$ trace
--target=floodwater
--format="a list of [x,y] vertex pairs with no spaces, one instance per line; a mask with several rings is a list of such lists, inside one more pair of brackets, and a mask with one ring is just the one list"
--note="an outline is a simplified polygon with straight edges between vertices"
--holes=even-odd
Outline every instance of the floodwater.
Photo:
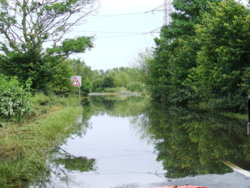
[[212,188],[226,188],[230,187],[235,188],[250,188],[250,138],[245,135],[245,121],[232,118],[202,110],[197,111],[193,110],[173,107],[166,110],[161,110],[157,107],[147,104],[141,97],[126,97],[92,96],[87,100],[83,101],[83,106],[84,112],[82,116],[78,121],[79,130],[64,142],[66,143],[61,145],[54,154],[52,159],[48,160],[50,164],[51,171],[43,182],[39,182],[32,187],[79,188],[149,188],[170,185],[184,185],[188,184],[211,187]]

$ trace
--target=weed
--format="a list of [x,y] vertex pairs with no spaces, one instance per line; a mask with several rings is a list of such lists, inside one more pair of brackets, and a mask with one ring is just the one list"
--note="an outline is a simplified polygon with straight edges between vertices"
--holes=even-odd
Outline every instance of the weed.
[[[46,173],[47,169],[46,160],[49,156],[51,151],[74,131],[73,121],[74,123],[78,115],[82,112],[82,108],[77,105],[77,100],[73,98],[67,98],[49,97],[38,94],[31,100],[33,100],[36,117],[31,119],[27,118],[22,124],[11,122],[5,122],[6,125],[1,129],[0,140],[0,185],[3,187],[23,187],[28,184],[28,182],[38,179]],[[46,113],[42,112],[46,109]]]

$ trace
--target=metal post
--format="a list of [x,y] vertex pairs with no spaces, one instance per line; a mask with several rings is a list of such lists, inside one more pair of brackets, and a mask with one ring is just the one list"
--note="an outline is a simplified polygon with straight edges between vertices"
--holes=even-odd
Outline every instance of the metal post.
[[164,19],[164,23],[165,25],[169,25],[171,23],[172,19],[171,15],[173,11],[173,0],[164,0],[164,14],[165,12]]
[[79,86],[79,101],[81,99],[80,94],[80,87],[82,86]]
[[248,116],[247,130],[247,135],[250,135],[250,98],[248,98],[247,106]]

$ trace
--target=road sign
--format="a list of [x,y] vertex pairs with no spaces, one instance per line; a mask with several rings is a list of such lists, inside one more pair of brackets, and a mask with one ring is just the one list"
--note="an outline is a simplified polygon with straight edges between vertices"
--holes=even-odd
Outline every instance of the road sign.
[[77,87],[81,86],[82,81],[81,76],[73,76],[69,79],[71,79],[73,87],[74,86],[79,86]]

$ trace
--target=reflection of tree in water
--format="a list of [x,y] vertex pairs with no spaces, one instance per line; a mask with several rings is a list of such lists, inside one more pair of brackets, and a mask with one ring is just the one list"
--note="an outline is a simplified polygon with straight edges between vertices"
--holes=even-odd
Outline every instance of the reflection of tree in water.
[[94,169],[95,159],[88,159],[84,157],[69,157],[67,158],[58,158],[54,160],[54,163],[58,165],[64,165],[64,168],[71,171],[77,171],[84,172],[93,171]]
[[91,103],[95,106],[97,107],[101,107],[105,109],[106,110],[113,110],[115,105],[115,102],[118,101],[115,97],[105,96],[94,96],[90,98]]
[[165,176],[173,178],[201,174],[222,174],[232,171],[222,164],[221,160],[230,161],[235,163],[246,169],[250,169],[250,139],[244,135],[245,127],[245,122],[240,120],[223,116],[215,113],[211,113],[204,111],[197,111],[180,108],[170,108],[164,111],[163,111],[153,107],[149,108],[146,116],[147,120],[141,122],[146,125],[152,137],[157,141],[156,148],[158,151],[158,160],[162,161],[165,169],[169,172]]
[[65,151],[61,148],[57,148],[57,152],[56,154],[51,161],[52,163],[50,171],[46,174],[44,176],[40,181],[35,182],[32,186],[37,187],[54,187],[56,181],[62,182],[66,185],[70,183],[76,183],[69,175],[67,171],[78,171],[83,172],[94,171],[95,169],[95,159],[89,159],[85,157],[78,157],[71,154]]
[[59,165],[63,165],[65,169],[69,170],[70,171],[75,171],[86,172],[95,170],[94,167],[95,163],[95,159],[89,159],[85,157],[78,157],[74,155],[69,153],[61,148],[57,148],[60,150],[57,152],[57,156],[53,159],[53,163],[58,166]]
[[137,116],[143,113],[143,112],[145,108],[145,99],[141,97],[137,97],[133,96],[132,97],[124,96],[92,96],[88,98],[91,104],[92,114],[93,115],[108,114],[108,115],[116,117]]

